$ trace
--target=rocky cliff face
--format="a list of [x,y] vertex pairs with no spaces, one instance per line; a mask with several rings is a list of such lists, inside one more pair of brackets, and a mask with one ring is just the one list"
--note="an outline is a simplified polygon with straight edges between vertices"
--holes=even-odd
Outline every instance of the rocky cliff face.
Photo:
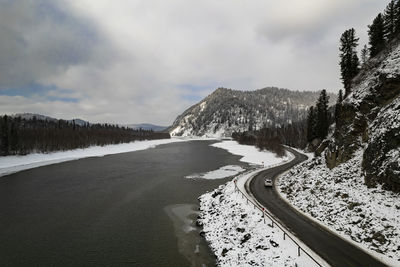
[[[222,88],[219,88],[197,104],[191,107],[177,118],[170,129],[170,134],[178,136],[189,136],[187,135],[218,137],[230,136],[235,131],[239,132],[258,129],[264,126],[268,126],[293,122],[305,118],[308,107],[314,104],[319,95],[319,92],[306,92],[290,91],[286,89],[270,88],[266,88],[254,91],[241,91]],[[331,95],[332,99],[336,96]]]
[[325,156],[328,167],[333,168],[353,157],[355,151],[363,149],[363,160],[362,169],[367,185],[373,186],[377,183],[382,183],[388,189],[400,192],[400,66],[400,41],[398,40],[391,44],[389,48],[376,57],[370,60],[355,79],[352,92],[343,102],[342,112],[339,117],[340,124],[336,126],[335,133],[326,145]]

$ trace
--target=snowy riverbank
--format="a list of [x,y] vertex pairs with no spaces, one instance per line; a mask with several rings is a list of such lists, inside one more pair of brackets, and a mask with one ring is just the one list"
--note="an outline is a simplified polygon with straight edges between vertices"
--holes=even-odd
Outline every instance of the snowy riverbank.
[[2,176],[24,170],[47,165],[83,158],[92,157],[99,157],[107,155],[123,153],[148,149],[159,145],[185,141],[185,139],[171,138],[173,139],[165,139],[144,141],[140,141],[122,144],[102,146],[95,146],[87,148],[56,152],[43,154],[44,153],[35,153],[22,156],[12,156],[0,157],[0,176]]
[[231,154],[243,156],[239,161],[246,162],[252,164],[264,166],[276,164],[288,159],[288,156],[283,157],[281,158],[277,157],[274,153],[267,151],[259,151],[255,146],[247,145],[241,145],[234,141],[223,141],[218,143],[212,144],[211,146],[219,148],[224,149],[231,153]]
[[[218,142],[211,145],[211,146],[222,149],[226,150],[230,153],[236,155],[242,156],[241,161],[253,165],[252,169],[259,167],[275,165],[280,163],[289,159],[291,155],[289,153],[287,156],[280,158],[275,156],[275,154],[268,151],[259,151],[256,147],[248,145],[243,145],[239,144],[235,141],[228,141],[224,141]],[[205,173],[197,173],[186,176],[186,178],[193,179],[221,179],[237,175],[244,172],[245,170],[243,166],[231,165],[227,165],[229,166],[224,166],[216,170]]]
[[303,212],[309,215],[340,235],[356,243],[360,246],[369,250],[390,265],[399,266],[400,262],[400,194],[384,190],[379,186],[375,188],[368,188],[364,183],[364,178],[361,172],[362,151],[359,151],[354,158],[331,170],[326,167],[323,157],[310,160],[295,167],[280,179],[278,185],[282,195],[293,205]]
[[[220,266],[296,266],[315,266],[315,263],[308,257],[304,255],[298,257],[297,246],[287,238],[283,240],[283,232],[277,227],[272,227],[271,222],[263,218],[261,212],[248,203],[238,191],[235,191],[235,185],[232,180],[212,192],[203,195],[199,198],[201,212],[199,221],[203,226],[205,237],[215,255]],[[260,152],[253,146],[241,145],[234,141],[223,141],[223,142],[212,144],[212,146],[228,150],[230,153],[243,156],[241,161],[256,165],[260,167],[275,165],[283,162],[289,160],[291,155],[283,158],[278,158],[273,153],[266,151]],[[240,175],[240,182],[247,180],[255,171]]]
[[[247,202],[240,192],[236,191],[234,182],[231,181],[212,192],[205,194],[200,197],[200,221],[203,226],[205,237],[216,257],[219,266],[300,266],[308,267],[319,266],[303,253],[299,258],[297,247],[287,236],[284,240],[284,234],[277,226],[273,226],[268,218],[264,219],[261,212],[252,205]],[[244,175],[241,179],[246,180],[252,173]]]

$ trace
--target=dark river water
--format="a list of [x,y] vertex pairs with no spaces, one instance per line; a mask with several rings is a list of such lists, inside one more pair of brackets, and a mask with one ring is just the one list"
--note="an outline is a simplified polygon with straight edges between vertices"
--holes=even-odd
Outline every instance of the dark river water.
[[215,188],[228,180],[191,180],[183,177],[187,175],[214,170],[226,165],[244,165],[238,161],[240,157],[232,155],[225,151],[209,146],[210,141],[193,141],[162,145],[152,149],[108,156],[82,159],[33,169],[6,176],[0,178],[0,266],[211,266],[215,265],[214,258],[194,224],[198,207],[197,197],[202,194]]

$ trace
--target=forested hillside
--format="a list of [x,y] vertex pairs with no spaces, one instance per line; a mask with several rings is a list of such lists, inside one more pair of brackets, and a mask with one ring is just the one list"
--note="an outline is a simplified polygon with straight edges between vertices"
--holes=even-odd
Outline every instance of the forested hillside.
[[[356,48],[359,43],[353,29],[344,32],[341,39],[341,57],[342,77],[345,87],[344,99],[338,99],[336,107],[334,134],[328,141],[322,143],[317,152],[320,153],[325,150],[325,158],[329,168],[333,168],[353,158],[357,150],[363,150],[362,171],[367,185],[372,186],[383,184],[384,188],[396,191],[400,191],[400,88],[400,0],[391,0],[387,6],[384,12],[378,14],[369,27],[369,47],[365,46],[367,55],[362,55],[363,60],[359,65],[357,59],[350,61],[345,58],[357,58]],[[349,31],[353,33],[352,38],[348,39]],[[354,68],[348,68],[349,64],[353,64]],[[351,79],[347,80],[348,75]]]
[[286,199],[298,208],[320,221],[333,230],[367,248],[376,252],[392,266],[400,266],[400,208],[399,204],[400,180],[400,0],[391,0],[383,13],[378,14],[369,26],[369,44],[363,46],[360,62],[358,58],[357,48],[359,40],[353,28],[346,30],[340,38],[340,65],[344,91],[337,99],[333,123],[322,132],[318,126],[318,116],[309,115],[310,135],[310,148],[315,150],[316,157],[295,167],[280,179],[278,186]]
[[26,154],[36,152],[48,152],[80,148],[84,148],[95,145],[102,145],[125,143],[138,140],[146,140],[171,138],[168,133],[155,132],[151,130],[134,129],[108,124],[83,124],[80,120],[78,125],[75,120],[69,121],[53,119],[48,119],[44,116],[40,117],[32,116],[28,119],[22,118],[19,116],[9,116],[5,115],[0,117],[0,155],[7,155]]
[[[264,126],[262,129],[242,132],[234,132],[231,137],[242,144],[255,145],[261,150],[266,149],[275,152],[278,156],[282,156],[284,153],[284,149],[283,145],[304,149],[305,149],[308,143],[311,147],[314,139],[321,140],[327,136],[330,123],[333,121],[333,115],[332,108],[329,107],[329,96],[325,90],[322,90],[316,102],[315,106],[311,106],[308,110],[308,114],[307,119],[303,119],[295,122],[290,122],[282,125]],[[338,98],[342,98],[340,94]]]
[[[189,135],[204,136],[215,136],[217,137],[226,136],[230,137],[233,132],[238,132],[259,130],[266,127],[282,127],[302,120],[306,118],[308,107],[314,104],[319,95],[319,92],[307,92],[293,91],[271,87],[253,91],[242,91],[223,88],[219,88],[200,102],[187,110],[177,118],[170,129],[171,135],[185,136]],[[336,98],[332,94],[331,98]]]

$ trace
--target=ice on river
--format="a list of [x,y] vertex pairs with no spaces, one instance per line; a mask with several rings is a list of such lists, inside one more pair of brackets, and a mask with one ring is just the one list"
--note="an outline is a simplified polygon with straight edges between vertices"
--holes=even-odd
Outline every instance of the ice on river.
[[197,174],[193,174],[185,177],[185,178],[194,179],[200,178],[201,179],[221,179],[236,175],[246,170],[241,167],[242,166],[232,165],[228,165],[220,168],[216,170],[204,173]]

